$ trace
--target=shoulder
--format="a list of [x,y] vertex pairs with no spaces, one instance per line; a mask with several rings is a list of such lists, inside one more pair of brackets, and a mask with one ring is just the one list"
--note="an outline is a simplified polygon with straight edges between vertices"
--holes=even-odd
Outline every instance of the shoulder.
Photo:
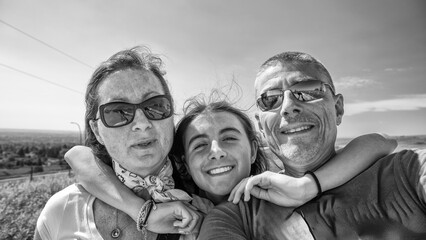
[[240,201],[237,205],[230,202],[223,203],[217,206],[209,213],[204,221],[200,234],[200,236],[209,236],[201,239],[218,239],[222,237],[226,239],[231,235],[234,239],[244,239],[252,237],[262,239],[271,239],[267,237],[263,237],[275,231],[272,229],[282,229],[286,224],[288,218],[294,213],[294,208],[281,207],[270,202],[252,197],[249,202]]
[[73,184],[69,186],[56,193],[49,199],[41,212],[37,221],[37,229],[43,239],[51,239],[47,235],[54,239],[59,229],[59,225],[63,221],[61,220],[71,216],[67,216],[71,212],[65,213],[70,210],[72,211],[84,205],[87,205],[88,201],[94,197],[88,193],[84,188],[77,184]]
[[244,217],[243,212],[242,213],[239,204],[244,208],[245,203],[234,204],[231,202],[225,202],[213,208],[206,217],[203,222],[200,230],[199,239],[203,240],[206,239],[246,239],[246,236],[250,234],[245,231]]
[[292,214],[294,210],[294,208],[285,207],[279,206],[273,203],[255,197],[251,197],[250,201],[246,202],[240,200],[238,204],[234,204],[231,202],[222,203],[214,208],[209,215],[224,216],[228,216],[233,219],[246,219],[252,219],[252,217],[269,219],[277,217],[280,219],[284,218],[284,219]]
[[210,211],[210,210],[214,208],[214,204],[209,200],[205,198],[203,198],[197,195],[193,194],[192,195],[192,199],[193,197],[191,204],[195,207],[200,211],[204,213],[204,214],[208,214]]
[[91,195],[80,185],[76,184],[72,184],[58,192],[53,195],[47,202],[43,210],[43,211],[47,211],[51,209],[54,210],[59,210],[63,208],[62,206],[64,206],[73,201],[77,198],[82,200],[90,197]]
[[386,156],[379,160],[381,163],[381,165],[388,165],[393,164],[396,171],[401,171],[409,173],[409,172],[413,173],[422,169],[426,164],[426,149],[405,149]]
[[76,184],[72,184],[58,192],[53,195],[47,202],[43,210],[43,212],[47,212],[51,209],[60,209],[62,205],[65,205],[70,196],[71,195],[75,195],[80,193],[79,189],[77,185]]

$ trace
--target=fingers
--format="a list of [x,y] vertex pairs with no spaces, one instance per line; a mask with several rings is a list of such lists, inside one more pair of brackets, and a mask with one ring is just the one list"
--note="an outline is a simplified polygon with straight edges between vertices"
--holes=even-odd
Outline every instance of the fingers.
[[[200,214],[194,214],[196,213],[192,214],[192,217],[190,221],[188,221],[188,223],[186,227],[182,227],[178,229],[178,232],[181,234],[198,233],[201,225],[201,220],[202,218]],[[179,221],[175,221],[175,223],[177,222]]]
[[229,195],[228,201],[229,201],[233,200],[231,201],[235,204],[237,204],[241,198],[242,195],[244,191],[246,183],[247,182],[249,178],[244,178],[244,179],[239,182],[241,183],[239,183],[235,186],[231,192],[230,197]]
[[251,188],[250,194],[259,199],[268,200],[269,202],[269,198],[267,198],[268,194],[267,195],[267,190],[265,190],[256,186],[253,186],[252,190]]
[[249,201],[250,199],[251,192],[254,186],[259,184],[262,181],[263,175],[260,174],[249,178],[245,186],[244,191],[244,201]]
[[195,210],[194,210],[190,207],[182,204],[180,209],[175,209],[175,217],[177,220],[173,222],[173,226],[177,228],[179,233],[182,234],[188,234],[194,232],[198,232],[200,228],[196,229],[195,227],[200,225],[201,219],[201,214]]
[[264,172],[258,175],[253,176],[249,179],[248,180],[245,186],[244,193],[244,201],[249,201],[252,189],[256,186],[257,188],[261,187],[260,188],[264,189],[268,188],[268,184],[264,184],[266,183],[270,183],[271,173],[271,172],[266,171],[268,172]]

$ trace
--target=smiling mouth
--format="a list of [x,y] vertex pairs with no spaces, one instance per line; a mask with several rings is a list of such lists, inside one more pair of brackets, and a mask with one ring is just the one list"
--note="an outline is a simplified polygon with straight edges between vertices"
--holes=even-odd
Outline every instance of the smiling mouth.
[[303,126],[283,131],[280,133],[287,134],[293,134],[306,132],[310,130],[315,126],[312,125],[308,125],[310,126]]
[[206,172],[211,175],[216,175],[224,173],[231,171],[234,167],[232,166],[227,166],[223,167],[215,168]]

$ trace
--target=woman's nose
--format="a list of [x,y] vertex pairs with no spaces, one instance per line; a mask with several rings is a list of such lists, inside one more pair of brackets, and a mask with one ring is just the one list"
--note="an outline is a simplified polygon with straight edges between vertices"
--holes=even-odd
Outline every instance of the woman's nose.
[[142,110],[138,108],[137,110],[136,108],[135,114],[132,125],[132,129],[133,131],[140,130],[146,130],[152,128],[152,124],[150,120],[147,118]]
[[226,156],[226,152],[219,146],[218,142],[214,140],[215,141],[212,141],[211,147],[209,155],[209,160],[219,160],[225,157]]

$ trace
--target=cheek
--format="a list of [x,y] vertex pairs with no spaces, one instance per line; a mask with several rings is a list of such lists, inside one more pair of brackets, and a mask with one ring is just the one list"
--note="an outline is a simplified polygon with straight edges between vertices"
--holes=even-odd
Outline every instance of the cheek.
[[173,121],[169,119],[163,123],[159,124],[157,124],[156,129],[157,127],[157,131],[160,135],[162,148],[166,151],[167,149],[167,154],[171,147],[172,146],[174,133],[174,128]]
[[117,159],[122,152],[124,152],[125,146],[125,137],[126,135],[122,133],[120,134],[116,134],[115,131],[101,131],[100,134],[102,138],[104,144],[108,152],[111,156],[112,157]]
[[202,160],[202,156],[197,155],[194,155],[190,156],[186,156],[186,159],[188,159],[187,166],[192,178],[196,184],[196,185],[200,186],[204,184],[206,182],[204,174],[202,171],[202,166],[203,162]]
[[266,130],[270,132],[272,132],[272,131],[275,126],[279,121],[281,118],[281,116],[277,113],[267,113],[269,114],[265,114],[263,121],[263,125],[265,129]]
[[238,181],[242,179],[243,178],[248,177],[250,174],[252,161],[251,163],[251,148],[244,147],[246,146],[250,146],[250,144],[251,143],[247,142],[233,152],[236,154],[234,155],[237,160],[238,158],[239,172],[239,177],[242,177]]
[[320,120],[322,125],[327,129],[328,129],[334,125],[336,124],[335,113],[334,109],[332,109],[326,106],[321,106],[321,107],[316,109],[321,110],[321,112],[317,112],[317,115]]

